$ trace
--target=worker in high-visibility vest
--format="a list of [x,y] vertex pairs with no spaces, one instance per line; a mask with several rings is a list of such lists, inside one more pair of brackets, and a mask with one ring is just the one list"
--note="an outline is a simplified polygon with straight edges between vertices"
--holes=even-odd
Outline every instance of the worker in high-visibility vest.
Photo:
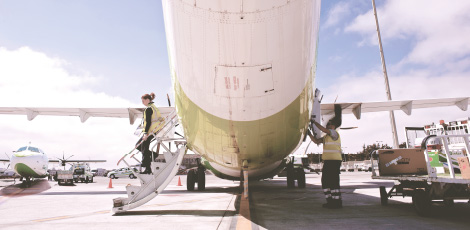
[[142,153],[142,162],[141,166],[145,167],[145,171],[141,172],[144,174],[151,174],[151,169],[152,153],[156,159],[159,153],[152,152],[149,148],[151,141],[154,141],[155,133],[159,131],[162,127],[164,119],[162,118],[160,113],[153,101],[156,95],[152,92],[151,94],[145,94],[141,97],[142,103],[148,107],[144,110],[142,124],[142,131],[143,135],[136,144],[136,148]]
[[323,189],[327,203],[321,205],[325,208],[331,208],[333,209],[342,208],[342,201],[340,189],[340,169],[342,161],[341,148],[341,139],[339,134],[336,130],[341,124],[341,108],[339,105],[335,105],[335,117],[329,120],[325,128],[324,126],[313,120],[312,121],[320,130],[326,134],[326,135],[319,139],[315,137],[308,130],[308,134],[313,142],[317,144],[323,144],[323,150],[322,159],[323,161],[322,176],[321,180]]

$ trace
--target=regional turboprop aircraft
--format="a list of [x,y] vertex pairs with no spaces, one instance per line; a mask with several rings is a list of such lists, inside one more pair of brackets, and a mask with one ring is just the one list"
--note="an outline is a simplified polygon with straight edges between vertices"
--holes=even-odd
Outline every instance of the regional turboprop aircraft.
[[[289,164],[289,154],[293,153],[301,144],[313,119],[320,120],[321,115],[333,114],[333,104],[320,104],[320,92],[315,90],[316,65],[321,0],[250,0],[230,1],[208,0],[162,0],[170,68],[179,120],[182,125],[188,148],[202,157],[200,170],[208,169],[221,178],[233,180],[241,180],[242,170],[246,170],[250,179],[270,178]],[[374,102],[364,103],[340,103],[344,114],[353,113],[359,120],[362,112],[370,112],[402,110],[409,115],[413,108],[423,108],[456,105],[463,110],[468,110],[469,98],[459,98]],[[119,109],[89,108],[0,108],[0,114],[26,114],[29,121],[38,115],[57,115],[80,116],[82,123],[92,116],[103,117],[129,117],[131,125],[144,109],[138,108]],[[198,183],[204,183],[205,179],[198,179]],[[161,111],[170,110],[165,107]]]
[[4,159],[0,159],[0,161],[7,162],[9,161],[9,167],[10,165],[19,176],[20,174],[21,181],[24,178],[23,184],[27,187],[31,186],[31,178],[44,178],[48,176],[48,162],[56,163],[60,163],[63,167],[67,162],[106,162],[106,160],[69,160],[64,158],[56,160],[48,158],[46,154],[39,148],[29,145],[20,148],[14,152],[9,160]]

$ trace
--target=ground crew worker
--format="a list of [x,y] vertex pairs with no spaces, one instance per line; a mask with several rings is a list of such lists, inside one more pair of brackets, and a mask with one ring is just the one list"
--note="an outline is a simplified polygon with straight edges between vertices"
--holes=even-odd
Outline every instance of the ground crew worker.
[[341,126],[341,108],[339,105],[335,105],[335,117],[328,121],[326,128],[314,120],[312,121],[320,130],[326,134],[326,135],[319,139],[315,138],[308,130],[308,134],[313,142],[317,144],[323,143],[323,152],[322,157],[323,161],[322,176],[321,180],[323,189],[327,203],[323,204],[322,207],[335,209],[342,208],[342,201],[340,189],[340,167],[342,162],[341,147],[341,141],[339,133],[335,130]]
[[145,167],[145,171],[141,172],[144,174],[151,174],[151,168],[152,154],[154,154],[156,158],[159,154],[149,150],[150,143],[154,140],[155,134],[158,131],[162,128],[164,119],[162,118],[160,113],[153,101],[156,95],[152,92],[151,94],[145,94],[141,97],[142,103],[148,107],[144,110],[142,124],[142,129],[143,135],[136,144],[136,148],[142,153],[142,162],[141,166]]

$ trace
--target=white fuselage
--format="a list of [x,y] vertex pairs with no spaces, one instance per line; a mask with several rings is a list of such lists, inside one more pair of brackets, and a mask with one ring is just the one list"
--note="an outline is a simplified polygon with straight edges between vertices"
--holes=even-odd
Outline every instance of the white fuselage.
[[29,150],[25,150],[23,151],[14,153],[11,157],[10,162],[11,167],[14,169],[17,174],[23,177],[36,178],[42,178],[47,176],[48,163],[49,163],[48,157],[42,152],[36,152]]
[[263,177],[279,167],[283,160],[299,146],[307,128],[312,104],[316,66],[316,58],[320,11],[320,0],[235,0],[231,1],[209,0],[163,0],[166,32],[171,71],[175,88],[176,104],[190,148],[207,160],[206,166],[219,176],[227,178],[239,178],[243,160],[248,163],[250,177]]

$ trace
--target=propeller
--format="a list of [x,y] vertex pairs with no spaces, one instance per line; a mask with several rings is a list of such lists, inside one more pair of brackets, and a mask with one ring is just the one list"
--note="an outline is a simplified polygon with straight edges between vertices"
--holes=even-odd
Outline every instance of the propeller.
[[167,93],[167,98],[169,107],[171,107],[171,104],[170,99],[168,94]]
[[[9,156],[8,156],[6,152],[5,153],[5,154],[10,162],[10,160],[11,160]],[[8,169],[10,165],[10,163],[9,163],[6,169]]]
[[60,163],[63,167],[64,165],[64,170],[66,165],[68,159],[69,159],[75,155],[72,155],[67,158],[65,158],[65,154],[63,152],[63,156],[62,159],[60,158],[55,157],[60,161]]

